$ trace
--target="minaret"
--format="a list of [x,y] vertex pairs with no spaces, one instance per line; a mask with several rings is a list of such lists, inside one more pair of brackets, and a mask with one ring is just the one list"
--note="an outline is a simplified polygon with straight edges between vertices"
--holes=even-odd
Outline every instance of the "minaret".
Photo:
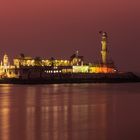
[[102,36],[101,45],[102,43],[101,57],[102,55],[102,62],[105,66],[107,63],[107,56],[108,52],[107,47],[107,33],[105,32],[100,32]]
[[4,66],[8,66],[9,65],[9,61],[8,56],[6,53],[3,58],[3,64]]

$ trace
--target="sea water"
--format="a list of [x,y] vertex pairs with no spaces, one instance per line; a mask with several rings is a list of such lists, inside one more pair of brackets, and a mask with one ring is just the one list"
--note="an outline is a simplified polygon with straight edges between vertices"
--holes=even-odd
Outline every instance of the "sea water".
[[140,139],[140,83],[109,84],[67,84],[33,85],[0,85],[0,140],[136,140]]

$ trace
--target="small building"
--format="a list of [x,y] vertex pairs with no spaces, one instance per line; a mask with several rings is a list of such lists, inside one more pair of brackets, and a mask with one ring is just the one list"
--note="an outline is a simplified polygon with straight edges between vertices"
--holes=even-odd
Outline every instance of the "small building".
[[76,53],[71,56],[70,58],[70,62],[72,66],[78,66],[83,65],[84,62],[83,61],[84,56],[83,58],[83,56],[79,56],[79,52],[77,50]]

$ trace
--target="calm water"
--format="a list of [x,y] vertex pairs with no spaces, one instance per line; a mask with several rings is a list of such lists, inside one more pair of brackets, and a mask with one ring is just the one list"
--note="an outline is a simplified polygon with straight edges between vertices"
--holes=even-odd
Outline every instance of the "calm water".
[[0,85],[0,140],[136,140],[140,139],[140,83],[133,83],[129,84],[77,84],[45,85]]

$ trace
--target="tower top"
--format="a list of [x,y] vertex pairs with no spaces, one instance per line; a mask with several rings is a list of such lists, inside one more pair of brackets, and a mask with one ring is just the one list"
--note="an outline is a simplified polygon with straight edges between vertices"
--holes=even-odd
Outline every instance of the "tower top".
[[102,38],[107,38],[108,36],[107,37],[107,32],[101,31],[98,32],[102,35]]

